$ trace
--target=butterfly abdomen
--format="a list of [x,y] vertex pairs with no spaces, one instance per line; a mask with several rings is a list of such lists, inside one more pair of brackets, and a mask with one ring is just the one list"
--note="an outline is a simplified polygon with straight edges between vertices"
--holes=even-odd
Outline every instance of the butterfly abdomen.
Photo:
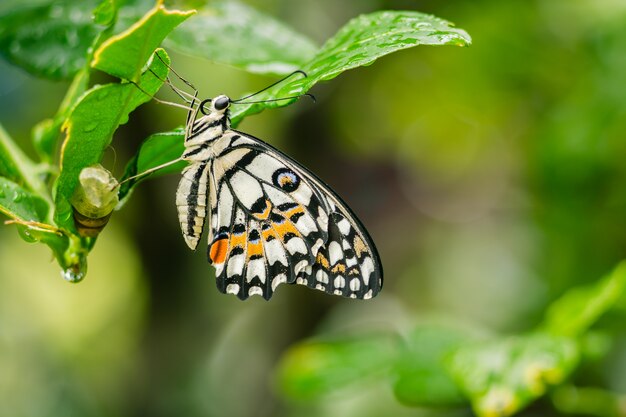
[[183,235],[188,246],[192,249],[196,248],[202,233],[202,231],[207,213],[208,170],[211,164],[205,162],[201,162],[192,164],[185,168],[176,193],[176,203],[180,222]]

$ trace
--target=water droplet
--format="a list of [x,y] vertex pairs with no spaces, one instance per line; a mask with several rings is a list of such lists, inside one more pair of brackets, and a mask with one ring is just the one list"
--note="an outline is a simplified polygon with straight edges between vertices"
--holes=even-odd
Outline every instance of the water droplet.
[[72,283],[76,283],[82,281],[86,274],[86,266],[84,267],[81,265],[72,265],[72,266],[63,271],[62,270],[62,275],[65,280]]
[[3,188],[0,188],[0,198],[5,198],[5,196],[6,196]]
[[83,129],[84,132],[90,132],[96,129],[98,125],[98,123],[94,122],[87,124]]
[[28,229],[24,227],[18,227],[18,232],[23,239],[27,242],[32,243],[37,241],[36,237],[34,237]]
[[24,197],[24,195],[18,192],[16,192],[13,198],[13,202],[18,203],[22,201]]

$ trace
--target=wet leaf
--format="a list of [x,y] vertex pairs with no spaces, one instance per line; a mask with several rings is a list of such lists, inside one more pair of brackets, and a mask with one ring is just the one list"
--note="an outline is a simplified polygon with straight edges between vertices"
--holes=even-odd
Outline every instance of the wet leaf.
[[15,220],[25,221],[44,222],[49,208],[48,203],[43,199],[38,197],[15,183],[4,177],[0,177],[0,212]]
[[211,3],[198,10],[198,14],[182,24],[167,39],[166,46],[183,53],[234,66],[253,73],[276,74],[283,74],[296,70],[304,63],[312,59],[318,48],[314,43],[298,32],[273,18],[237,1],[222,1]]
[[154,51],[168,34],[178,25],[194,13],[194,11],[167,10],[162,5],[158,5],[141,19],[123,32],[106,40],[95,53],[91,66],[95,68],[125,80],[138,81],[144,66]]
[[23,68],[34,75],[54,79],[69,79],[86,65],[87,51],[102,29],[92,22],[92,12],[99,4],[99,0],[89,0],[78,2],[70,0],[62,0],[31,5],[13,1],[13,6],[0,10],[0,54],[9,61]]
[[[104,149],[110,144],[113,134],[119,125],[127,122],[129,113],[143,103],[149,101],[162,85],[162,80],[168,75],[168,67],[159,59],[153,59],[149,71],[145,72],[138,83],[143,92],[131,83],[99,85],[92,88],[84,95],[74,109],[65,125],[66,138],[64,142],[61,160],[61,172],[57,180],[55,200],[56,209],[54,218],[58,226],[69,230],[74,230],[74,226],[72,221],[70,200],[78,181],[79,174],[83,168],[100,162]],[[169,59],[163,50],[158,51],[165,61],[169,64]]]
[[[254,97],[255,102],[275,98],[296,96],[305,93],[318,82],[331,79],[348,70],[372,64],[376,59],[396,51],[420,45],[445,45],[466,46],[471,43],[471,38],[465,31],[453,28],[449,22],[434,16],[410,11],[382,11],[360,16],[351,20],[330,39],[322,47],[311,60],[299,67],[308,74],[307,78],[296,76]],[[284,101],[235,106],[232,112],[234,126],[244,117],[261,111],[265,108],[284,106],[295,100],[282,100]]]

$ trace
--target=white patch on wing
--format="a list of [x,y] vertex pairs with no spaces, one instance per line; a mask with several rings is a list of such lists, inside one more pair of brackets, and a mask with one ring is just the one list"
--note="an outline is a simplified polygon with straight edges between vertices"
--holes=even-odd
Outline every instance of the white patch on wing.
[[329,283],[329,279],[328,274],[324,271],[320,269],[320,270],[317,271],[316,276],[317,281],[327,284]]
[[347,219],[343,218],[336,224],[343,235],[348,235],[350,231],[351,227],[349,222]]
[[232,256],[228,259],[227,268],[227,275],[229,276],[238,275],[242,274],[245,263],[245,254],[241,254]]
[[370,275],[374,272],[374,265],[372,260],[370,257],[366,257],[362,262],[361,267],[361,271],[363,280],[365,285],[368,286],[369,284]]
[[265,283],[266,280],[265,261],[263,258],[261,258],[248,261],[246,273],[246,279],[249,283],[255,276],[259,277],[262,283]]
[[286,275],[284,274],[278,274],[272,281],[272,291],[275,291],[276,287],[282,283],[286,283],[287,281]]
[[250,296],[257,295],[262,296],[263,292],[262,288],[258,286],[253,286],[249,288],[248,292],[248,296]]
[[350,290],[355,292],[359,290],[361,285],[361,283],[359,279],[357,278],[353,278],[350,282]]
[[294,268],[294,273],[297,275],[300,271],[305,270],[309,266],[308,261],[304,260],[302,260],[296,264]]
[[304,242],[301,238],[297,237],[292,237],[285,245],[286,247],[291,254],[298,253],[306,254],[307,252],[307,248]]
[[273,265],[277,262],[285,266],[288,266],[288,261],[281,243],[278,239],[274,239],[269,242],[264,242],[265,255],[267,259],[269,265]]
[[343,252],[340,246],[336,241],[332,241],[329,245],[328,249],[329,249],[330,264],[335,265],[339,260],[343,259]]
[[230,182],[232,188],[235,193],[238,200],[249,210],[256,201],[264,196],[260,183],[254,178],[242,170],[239,170],[231,177]]
[[334,287],[339,288],[344,288],[345,284],[345,280],[343,276],[338,276],[333,280]]
[[226,289],[226,293],[231,294],[237,295],[239,292],[240,287],[239,285],[235,283],[232,283],[228,285]]

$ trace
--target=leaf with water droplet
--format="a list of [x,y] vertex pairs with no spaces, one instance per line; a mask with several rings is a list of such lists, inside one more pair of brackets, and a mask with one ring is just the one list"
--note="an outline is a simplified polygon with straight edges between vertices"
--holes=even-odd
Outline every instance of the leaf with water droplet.
[[[409,11],[381,11],[356,17],[350,21],[328,40],[311,60],[301,65],[300,69],[308,73],[306,78],[294,77],[254,97],[256,102],[281,97],[290,97],[305,93],[318,82],[331,79],[348,70],[372,64],[378,58],[397,51],[421,45],[443,45],[466,46],[471,43],[471,38],[464,30],[453,28],[451,23],[431,15]],[[233,125],[237,124],[242,118],[261,111],[266,108],[286,106],[295,100],[282,100],[278,101],[236,106],[231,112]]]
[[216,62],[222,63],[256,73],[281,74],[292,72],[314,57],[318,47],[309,39],[283,23],[241,2],[230,0],[229,1],[213,2],[199,7],[198,13],[177,27],[166,40],[166,47],[185,54],[204,58]]
[[[62,2],[46,2],[33,6],[25,7],[23,2],[14,2],[14,7],[3,8],[0,18],[0,53],[8,60],[35,75],[55,79],[69,79],[86,64],[87,50],[103,28],[95,25],[92,20],[92,12],[101,0],[84,0],[79,2],[66,1]],[[68,48],[68,40],[74,44]]]
[[17,184],[4,177],[0,177],[0,212],[15,220],[44,222],[49,208],[47,201],[29,192]]
[[[141,90],[131,83],[99,85],[94,87],[85,94],[74,108],[68,120],[63,127],[66,133],[61,160],[61,171],[56,183],[55,208],[54,220],[59,227],[75,232],[75,228],[71,216],[72,209],[70,200],[77,185],[80,172],[85,168],[100,162],[103,152],[110,144],[113,134],[119,125],[126,123],[129,115],[135,108],[149,100],[154,93],[160,88],[168,74],[169,68],[159,59],[153,59],[148,71],[143,74],[139,83]],[[159,53],[168,64],[170,60],[164,50],[160,49]]]
[[95,51],[91,66],[125,80],[138,81],[144,66],[154,51],[174,28],[190,16],[194,14],[195,10],[190,11],[168,10],[159,2],[151,11],[125,31],[108,39]]

